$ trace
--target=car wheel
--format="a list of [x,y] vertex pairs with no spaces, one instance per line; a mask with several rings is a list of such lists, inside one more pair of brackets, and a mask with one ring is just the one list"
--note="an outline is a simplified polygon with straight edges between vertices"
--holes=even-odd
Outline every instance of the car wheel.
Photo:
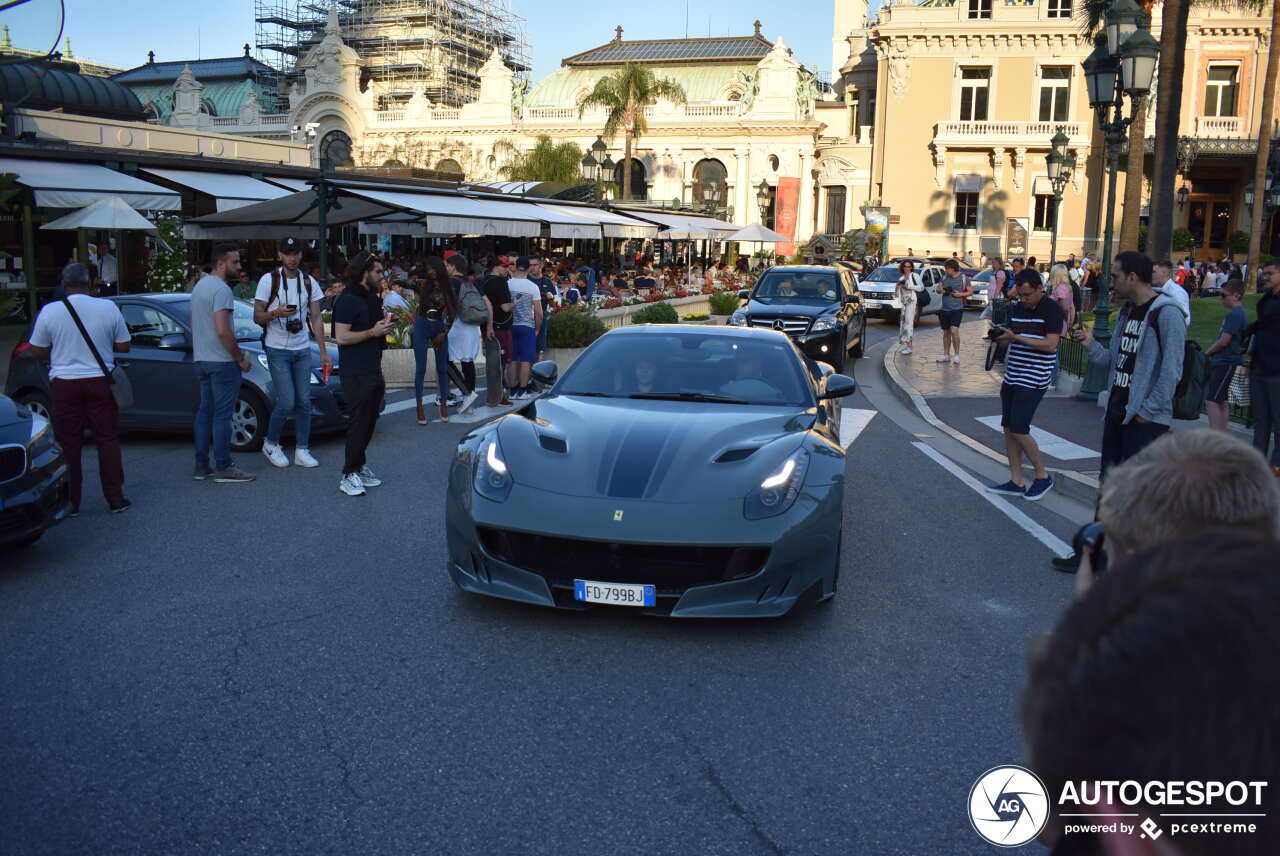
[[51,421],[51,401],[45,393],[38,391],[30,391],[17,396],[16,400],[25,406],[33,413]]
[[231,424],[231,447],[233,451],[240,452],[256,451],[261,449],[268,425],[269,411],[261,397],[254,390],[242,386],[233,410]]

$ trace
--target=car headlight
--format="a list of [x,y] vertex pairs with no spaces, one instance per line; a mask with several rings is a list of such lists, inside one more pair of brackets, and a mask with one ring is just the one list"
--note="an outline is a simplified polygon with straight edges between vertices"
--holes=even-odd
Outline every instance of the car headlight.
[[811,332],[823,332],[838,329],[841,325],[840,320],[834,316],[821,316],[816,319],[811,328]]
[[33,414],[29,438],[26,444],[29,459],[53,444],[54,438],[50,422],[41,416]]
[[265,354],[259,353],[256,357],[258,362],[263,369],[269,370],[269,365],[267,357]]
[[505,501],[511,490],[513,482],[509,469],[502,454],[496,431],[482,441],[477,451],[476,466],[473,481],[475,492],[495,502]]
[[802,487],[809,462],[809,453],[803,449],[799,449],[785,460],[781,466],[761,482],[760,486],[747,495],[744,502],[744,516],[748,519],[761,519],[776,516],[785,512],[792,506]]
[[728,324],[734,326],[746,326],[747,322],[747,313],[743,310],[737,310],[729,318]]

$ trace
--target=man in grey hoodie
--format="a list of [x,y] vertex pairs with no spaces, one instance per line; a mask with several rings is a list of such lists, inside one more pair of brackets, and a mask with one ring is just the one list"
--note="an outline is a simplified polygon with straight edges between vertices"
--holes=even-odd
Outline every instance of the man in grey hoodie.
[[[1138,251],[1119,252],[1112,264],[1111,283],[1118,300],[1123,300],[1109,349],[1096,342],[1088,326],[1077,330],[1074,337],[1087,348],[1090,363],[1108,367],[1107,387],[1099,398],[1099,404],[1106,407],[1103,425],[1101,461],[1102,478],[1106,478],[1108,470],[1125,461],[1167,432],[1173,419],[1173,397],[1182,372],[1186,328],[1177,300],[1156,290],[1152,283],[1153,265],[1151,259]],[[1079,556],[1053,559],[1054,568],[1072,573],[1079,567]]]

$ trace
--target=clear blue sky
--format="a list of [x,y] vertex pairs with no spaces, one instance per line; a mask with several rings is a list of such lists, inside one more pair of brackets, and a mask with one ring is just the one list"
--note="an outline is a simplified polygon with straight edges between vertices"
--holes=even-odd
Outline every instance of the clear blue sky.
[[[786,6],[763,0],[696,0],[652,0],[617,12],[617,4],[585,3],[580,0],[512,0],[514,11],[524,17],[537,80],[557,68],[561,59],[613,39],[615,25],[623,25],[626,39],[678,38],[686,35],[686,7],[688,11],[688,36],[750,35],[754,19],[762,20],[764,36],[772,41],[780,34],[801,62],[829,74],[833,0],[803,0]],[[254,43],[254,0],[66,0],[67,17],[65,35],[70,35],[75,56],[125,68],[145,63],[147,51],[154,50],[159,60],[241,55],[244,42]],[[25,5],[0,14],[0,22],[8,25],[14,46],[33,49],[49,49],[58,30],[59,8],[58,0],[31,0]]]

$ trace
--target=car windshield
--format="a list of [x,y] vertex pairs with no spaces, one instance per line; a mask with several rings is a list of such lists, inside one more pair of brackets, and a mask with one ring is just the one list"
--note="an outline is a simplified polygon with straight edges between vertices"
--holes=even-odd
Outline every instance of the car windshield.
[[812,394],[794,349],[785,341],[710,333],[673,334],[656,331],[603,337],[580,356],[555,386],[555,393],[595,397],[651,399],[797,407],[812,407]]
[[828,302],[835,301],[839,294],[839,283],[838,274],[832,271],[781,270],[773,269],[762,274],[752,294],[752,299],[773,302],[786,302],[807,301]]
[[[235,300],[233,306],[233,328],[237,341],[259,341],[262,336],[263,328],[254,321],[252,304],[245,300]],[[171,304],[168,308],[186,324],[190,327],[190,301],[186,301],[179,303]]]
[[897,266],[898,265],[883,265],[875,270],[863,282],[888,283],[896,283],[902,275]]
[[986,269],[972,276],[971,279],[976,282],[989,282],[993,273],[993,269]]

